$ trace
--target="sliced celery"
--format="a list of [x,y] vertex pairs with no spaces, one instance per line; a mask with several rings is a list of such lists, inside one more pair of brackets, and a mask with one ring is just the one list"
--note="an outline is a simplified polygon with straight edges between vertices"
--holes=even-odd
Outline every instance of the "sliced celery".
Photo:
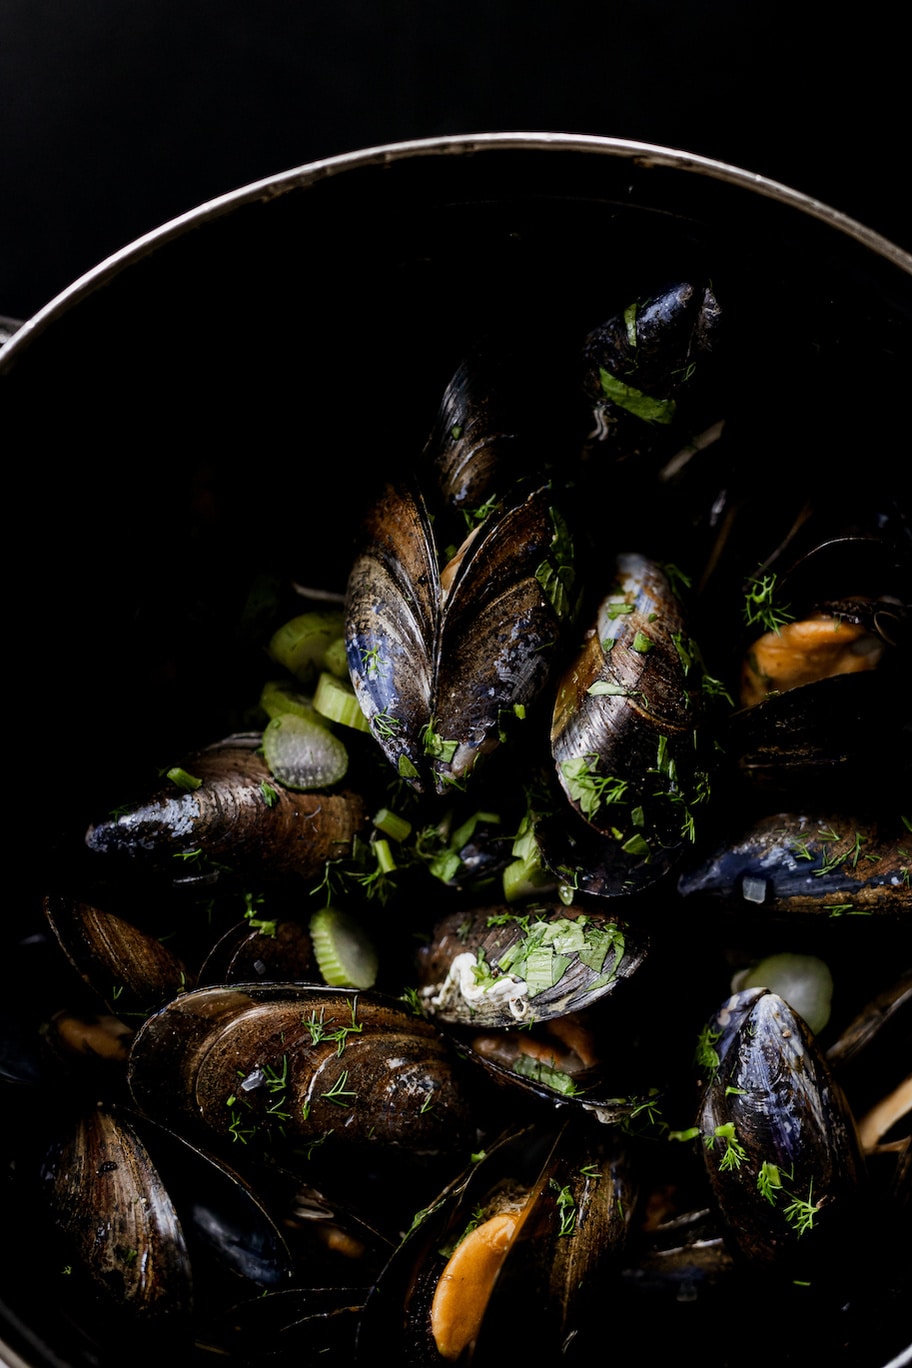
[[368,989],[374,985],[378,970],[378,957],[375,946],[361,924],[349,914],[339,908],[325,907],[311,916],[309,927],[315,956],[320,974],[329,986]]
[[314,610],[296,616],[279,627],[269,641],[268,650],[271,657],[304,684],[310,684],[325,666],[325,654],[344,632],[344,618],[340,611],[332,610]]
[[263,754],[269,769],[277,782],[288,788],[303,791],[328,787],[340,781],[348,769],[348,755],[344,744],[326,725],[292,714],[282,714],[271,719],[263,734]]
[[325,670],[319,676],[314,692],[313,699],[316,710],[330,721],[364,732],[370,732],[369,721],[363,712],[353,687],[347,680],[342,680]]

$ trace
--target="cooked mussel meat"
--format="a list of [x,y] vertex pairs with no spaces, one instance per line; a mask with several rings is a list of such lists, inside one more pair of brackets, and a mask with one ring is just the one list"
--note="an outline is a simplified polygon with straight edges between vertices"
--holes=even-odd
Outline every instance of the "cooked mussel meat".
[[575,1117],[564,1122],[507,1130],[486,1149],[485,1155],[436,1199],[417,1221],[383,1271],[366,1304],[358,1337],[358,1362],[369,1360],[382,1344],[406,1363],[429,1366],[447,1362],[495,1363],[514,1356],[553,1361],[581,1348],[574,1337],[582,1336],[621,1262],[637,1192],[627,1155],[616,1134]]

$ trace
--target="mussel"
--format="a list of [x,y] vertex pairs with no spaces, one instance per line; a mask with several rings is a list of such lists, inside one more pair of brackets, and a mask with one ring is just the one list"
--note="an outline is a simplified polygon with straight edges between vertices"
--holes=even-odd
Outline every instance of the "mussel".
[[575,607],[572,538],[548,486],[499,503],[475,529],[442,569],[431,514],[421,489],[415,484],[390,485],[368,511],[347,589],[346,644],[351,678],[372,732],[402,780],[419,793],[445,793],[449,785],[464,783],[481,757],[489,755],[538,699],[553,673],[556,652]]
[[708,1025],[702,1061],[708,1072],[697,1119],[708,1177],[724,1226],[726,1238],[735,1257],[764,1269],[775,1268],[777,1278],[819,1272],[862,1236],[860,1197],[867,1175],[854,1118],[816,1040],[804,1022],[777,993],[755,987],[731,996]]
[[223,1144],[304,1152],[326,1141],[353,1149],[370,1146],[416,1155],[451,1153],[469,1141],[472,1131],[468,1105],[455,1060],[434,1026],[396,1000],[378,994],[292,983],[214,985],[186,992],[146,1019],[137,1032],[130,1051],[127,1082],[137,1109],[179,1129],[216,1138]]
[[574,1117],[556,1126],[548,1123],[508,1130],[492,1142],[481,1159],[449,1186],[419,1217],[379,1277],[365,1305],[357,1342],[357,1362],[372,1362],[380,1346],[393,1351],[400,1362],[428,1368],[447,1362],[489,1364],[516,1357],[533,1361],[584,1360],[593,1347],[587,1334],[620,1268],[636,1197],[636,1185],[623,1144],[616,1134]]
[[[584,388],[592,403],[596,440],[607,445],[609,458],[619,462],[636,459],[653,467],[698,431],[691,414],[686,414],[691,390],[699,395],[703,380],[702,371],[711,357],[721,320],[720,306],[709,284],[681,281],[634,300],[588,333],[584,345]],[[678,410],[682,400],[686,418]]]
[[350,854],[354,839],[369,829],[364,798],[350,790],[299,792],[283,787],[274,778],[259,751],[259,734],[233,736],[187,756],[173,774],[135,805],[91,825],[85,835],[87,849],[120,869],[132,866],[176,882],[205,878],[215,882],[224,870],[240,878],[307,879],[322,871],[326,862]]
[[761,915],[874,916],[909,920],[912,915],[912,894],[909,883],[909,832],[899,816],[874,817],[818,810],[763,813],[740,829],[730,829],[718,846],[698,852],[678,876],[677,889],[682,898],[697,895],[723,901],[734,910],[749,910]]
[[708,781],[697,738],[700,715],[702,672],[699,653],[690,636],[684,608],[665,569],[645,556],[626,554],[617,556],[615,584],[602,599],[581,651],[563,672],[557,687],[551,726],[551,747],[557,778],[572,812],[571,828],[581,820],[591,831],[578,837],[591,859],[578,862],[570,851],[564,863],[579,864],[578,886],[587,893],[616,894],[647,886],[667,873],[693,838],[694,808],[707,797]]

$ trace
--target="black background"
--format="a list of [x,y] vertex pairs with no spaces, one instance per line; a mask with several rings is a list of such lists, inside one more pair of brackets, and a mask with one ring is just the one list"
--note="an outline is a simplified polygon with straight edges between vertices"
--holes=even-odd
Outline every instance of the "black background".
[[94,0],[1,0],[0,16],[0,314],[25,319],[86,270],[142,234],[218,195],[317,159],[405,139],[490,131],[563,131],[641,140],[716,158],[786,183],[856,218],[909,249],[912,230],[905,189],[908,176],[907,57],[895,10],[878,1],[848,10],[787,0],[725,2],[546,0]]

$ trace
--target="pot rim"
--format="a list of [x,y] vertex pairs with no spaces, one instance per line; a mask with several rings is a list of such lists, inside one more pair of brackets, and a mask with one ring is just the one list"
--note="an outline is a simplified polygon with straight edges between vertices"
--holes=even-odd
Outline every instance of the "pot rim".
[[776,180],[735,165],[681,149],[635,140],[577,133],[504,131],[447,135],[396,141],[315,160],[258,180],[208,200],[149,231],[113,253],[72,282],[26,320],[0,348],[0,372],[53,320],[129,265],[188,230],[250,202],[268,200],[335,175],[373,165],[389,165],[408,158],[447,155],[467,155],[503,149],[585,152],[632,161],[640,167],[662,167],[697,174],[744,188],[791,207],[834,228],[912,276],[912,255],[878,232],[828,204]]

